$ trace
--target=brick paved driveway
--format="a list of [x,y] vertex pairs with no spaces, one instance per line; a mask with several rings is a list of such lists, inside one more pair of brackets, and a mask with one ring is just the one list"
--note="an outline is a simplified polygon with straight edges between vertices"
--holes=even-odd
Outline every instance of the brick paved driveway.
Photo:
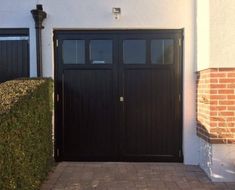
[[87,163],[63,162],[58,164],[54,171],[49,176],[47,181],[42,185],[41,190],[211,190],[235,190],[235,183],[212,183],[198,166],[187,166],[177,163]]

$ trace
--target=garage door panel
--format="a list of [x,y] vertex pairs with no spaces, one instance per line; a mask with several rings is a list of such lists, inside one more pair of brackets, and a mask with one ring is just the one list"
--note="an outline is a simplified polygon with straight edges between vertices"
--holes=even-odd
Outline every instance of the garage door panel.
[[29,65],[28,56],[28,41],[26,40],[0,40],[0,82],[3,82],[21,77],[28,77],[29,75],[29,68],[28,63]]
[[113,110],[111,105],[113,104],[113,77],[112,70],[64,70],[64,121],[66,125],[64,127],[64,140],[66,155],[77,156],[103,156],[112,154],[113,150],[112,146],[114,133],[112,128],[113,124]]
[[[127,70],[124,77],[125,79],[125,87],[124,91],[125,103],[124,102],[125,111],[124,115],[125,119],[125,142],[124,146],[125,152],[124,154],[146,154],[149,147],[145,146],[150,143],[148,141],[150,136],[148,128],[150,125],[151,115],[147,114],[151,108],[151,90],[149,81],[151,77],[151,71],[135,70]],[[145,128],[142,127],[145,126]]]
[[173,104],[175,99],[174,86],[173,76],[171,70],[154,70],[151,75],[152,79],[152,108],[151,106],[152,112],[152,123],[151,123],[153,131],[152,135],[153,137],[153,142],[156,146],[154,148],[158,155],[173,156],[176,151],[178,147],[174,147],[177,143],[171,135],[176,135],[174,132],[177,127],[177,125],[174,120],[175,112]]
[[153,69],[129,69],[131,70],[126,70],[124,75],[125,85],[124,93],[125,101],[124,105],[125,109],[124,118],[125,122],[124,131],[125,140],[123,145],[124,149],[124,156],[146,156],[168,156],[173,157],[175,152],[175,142],[172,137],[175,126],[173,121],[174,117],[173,101],[175,95],[172,91],[173,86],[172,79],[172,70],[168,69],[155,70]]

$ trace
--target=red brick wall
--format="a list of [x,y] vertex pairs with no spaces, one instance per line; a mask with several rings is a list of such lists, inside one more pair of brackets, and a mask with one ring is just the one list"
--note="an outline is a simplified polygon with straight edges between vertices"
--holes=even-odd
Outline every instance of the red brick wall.
[[208,69],[201,71],[197,72],[197,135],[210,143],[222,144],[227,143],[235,143],[235,68],[224,68],[222,69]]

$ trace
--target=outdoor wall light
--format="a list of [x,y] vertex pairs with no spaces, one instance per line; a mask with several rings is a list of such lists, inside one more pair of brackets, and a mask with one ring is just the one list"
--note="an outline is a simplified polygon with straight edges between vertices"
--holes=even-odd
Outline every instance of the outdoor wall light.
[[113,7],[115,8],[112,8],[112,12],[115,19],[119,19],[121,14],[121,8],[117,7]]

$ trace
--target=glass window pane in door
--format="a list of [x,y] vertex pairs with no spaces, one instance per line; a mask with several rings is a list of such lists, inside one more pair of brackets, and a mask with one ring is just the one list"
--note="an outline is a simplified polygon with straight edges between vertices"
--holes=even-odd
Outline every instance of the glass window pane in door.
[[123,60],[124,64],[145,64],[146,62],[146,40],[124,40],[123,43]]
[[112,64],[113,60],[113,55],[112,50],[113,52],[113,47],[112,40],[91,40],[90,43],[90,60],[91,64]]
[[160,39],[158,40],[152,40],[151,43],[151,63],[154,64],[173,64],[174,62],[174,40],[172,39]]
[[62,46],[62,51],[63,63],[66,64],[85,64],[85,41],[83,40],[64,40]]

